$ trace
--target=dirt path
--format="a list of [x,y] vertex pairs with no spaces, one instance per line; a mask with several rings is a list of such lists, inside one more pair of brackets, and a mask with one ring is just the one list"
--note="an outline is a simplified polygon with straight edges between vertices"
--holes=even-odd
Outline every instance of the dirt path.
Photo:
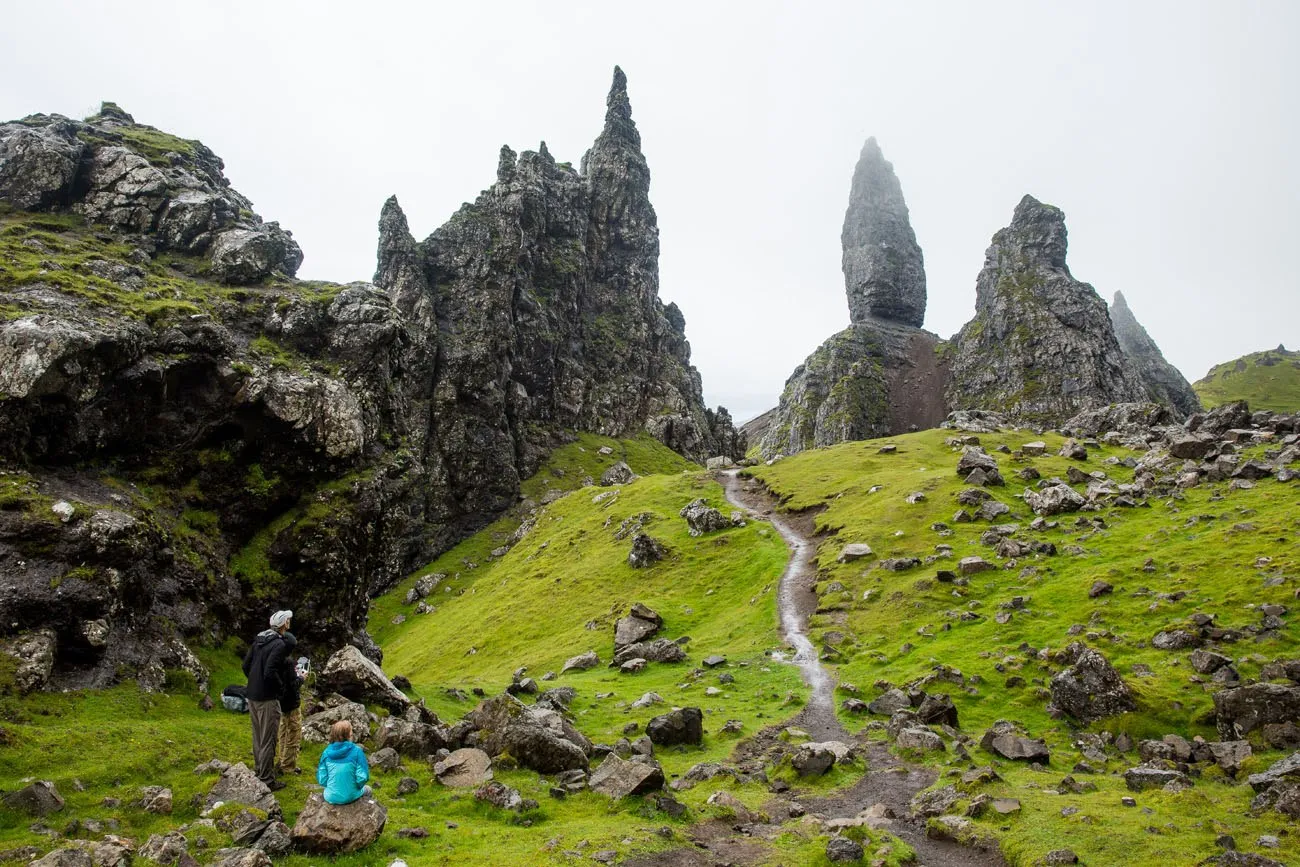
[[874,804],[884,804],[897,817],[888,830],[908,843],[917,852],[917,867],[1006,867],[1000,853],[965,848],[952,842],[931,840],[925,835],[924,824],[907,820],[912,795],[934,783],[937,773],[932,769],[909,765],[892,755],[883,743],[862,741],[849,734],[836,717],[834,706],[834,678],[821,662],[807,631],[808,620],[818,605],[812,587],[816,579],[814,528],[815,513],[792,514],[778,512],[776,500],[760,483],[742,478],[734,469],[718,475],[730,503],[770,522],[791,548],[791,557],[778,588],[778,606],[783,637],[796,650],[792,662],[799,666],[812,692],[806,707],[789,723],[807,731],[816,740],[839,740],[856,744],[867,753],[868,772],[854,785],[824,798],[801,801],[808,813],[832,819],[853,817]]

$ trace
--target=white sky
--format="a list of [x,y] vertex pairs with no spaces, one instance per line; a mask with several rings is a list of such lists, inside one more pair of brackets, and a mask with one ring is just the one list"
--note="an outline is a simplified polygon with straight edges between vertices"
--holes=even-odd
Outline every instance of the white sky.
[[0,119],[44,111],[85,117],[104,99],[117,101],[140,122],[204,141],[225,159],[227,174],[264,216],[292,229],[307,255],[299,276],[339,281],[371,278],[381,202],[397,192],[417,237],[426,236],[494,179],[498,147],[533,148],[544,139],[557,160],[577,162],[600,130],[612,66],[622,64],[650,168],[662,239],[661,296],[681,306],[709,403],[724,403],[740,421],[774,405],[786,377],[822,340],[848,324],[838,238],[856,157],[866,137],[874,134],[898,172],[926,261],[929,291],[926,327],[947,338],[973,314],[974,283],[986,246],[1025,192],[1058,206],[1068,214],[1071,270],[1108,298],[1118,289],[1169,359],[1193,380],[1217,362],[1282,343],[1300,346],[1300,301],[1293,252],[1300,237],[1299,2],[1122,2],[566,3],[88,2],[7,0],[0,21]]

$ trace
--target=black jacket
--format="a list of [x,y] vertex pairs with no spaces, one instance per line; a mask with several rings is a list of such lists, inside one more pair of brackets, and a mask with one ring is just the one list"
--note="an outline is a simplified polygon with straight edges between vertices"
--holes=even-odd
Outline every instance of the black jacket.
[[279,698],[280,708],[283,713],[290,713],[301,705],[301,692],[302,680],[298,677],[296,669],[296,662],[293,652],[297,642],[292,633],[286,632],[283,637],[286,646],[283,665],[283,688]]
[[258,634],[243,661],[242,669],[248,680],[246,694],[248,701],[280,700],[285,688],[286,672],[285,665],[288,646],[284,639],[276,630],[268,629]]

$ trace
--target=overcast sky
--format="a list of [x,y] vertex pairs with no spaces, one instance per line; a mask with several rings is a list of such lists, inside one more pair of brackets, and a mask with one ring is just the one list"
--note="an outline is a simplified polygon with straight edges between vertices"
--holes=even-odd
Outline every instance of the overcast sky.
[[920,3],[578,3],[74,2],[7,3],[0,32],[0,119],[47,111],[85,117],[103,100],[116,100],[140,122],[204,141],[225,159],[227,175],[263,215],[291,229],[307,254],[299,276],[344,281],[372,277],[379,207],[396,192],[418,237],[424,237],[494,180],[499,146],[534,148],[543,139],[557,159],[577,162],[600,130],[613,65],[622,64],[649,165],[661,232],[661,296],[680,305],[708,399],[743,420],[775,404],[787,375],[823,340],[848,324],[838,242],[854,164],[865,138],[874,134],[900,178],[928,271],[928,329],[948,338],[974,313],[974,282],[990,239],[1025,192],[1058,206],[1068,215],[1071,271],[1108,298],[1118,289],[1171,361],[1192,381],[1215,363],[1278,344],[1300,345],[1300,301],[1293,253],[1300,238],[1299,2]]

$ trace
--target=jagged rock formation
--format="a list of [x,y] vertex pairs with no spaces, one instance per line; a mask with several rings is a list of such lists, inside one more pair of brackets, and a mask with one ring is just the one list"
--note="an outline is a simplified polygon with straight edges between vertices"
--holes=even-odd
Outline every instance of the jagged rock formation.
[[924,319],[926,296],[923,257],[912,230],[899,182],[873,137],[866,142],[856,168],[842,232],[843,263],[851,326],[830,338],[797,368],[787,381],[778,407],[763,419],[761,449],[763,457],[938,425],[948,413],[942,398],[947,368],[939,337],[919,328]]
[[694,459],[743,448],[725,410],[706,411],[679,310],[658,300],[658,232],[647,194],[649,178],[621,72],[616,69],[605,126],[579,171],[538,153],[503,152],[497,183],[424,242],[415,243],[395,198],[383,207],[375,284],[299,283],[288,278],[302,257],[287,233],[257,217],[221,174],[221,161],[204,147],[137,124],[113,105],[85,123],[43,115],[0,127],[0,468],[0,642],[44,628],[54,635],[51,684],[101,686],[129,672],[158,689],[168,667],[204,672],[183,641],[260,630],[271,609],[290,607],[304,646],[323,653],[349,635],[366,653],[379,654],[363,631],[369,597],[510,508],[545,452],[580,430],[627,436],[645,430]]
[[900,184],[891,164],[886,160],[873,136],[865,144],[854,172],[851,191],[842,231],[842,264],[848,297],[851,321],[856,323],[872,319],[883,319],[919,328],[923,325],[926,302],[926,286],[923,256],[912,229]]
[[1172,407],[1184,415],[1200,412],[1201,407],[1199,399],[1186,379],[1177,369],[1167,362],[1156,343],[1137,320],[1128,306],[1122,293],[1117,291],[1110,309],[1110,317],[1117,341],[1152,400]]
[[1130,369],[1116,339],[1104,302],[1090,285],[1074,279],[1066,264],[1067,236],[1063,212],[1026,195],[1016,208],[1011,224],[995,234],[976,284],[976,316],[954,338],[947,401],[952,407],[999,411],[1029,421],[1057,423],[1080,412],[1113,403],[1138,402],[1147,399],[1147,391]]
[[184,140],[139,123],[113,103],[104,103],[98,114],[79,122],[57,115],[36,115],[0,126],[0,201],[25,211],[68,208],[92,221],[121,231],[146,234],[154,249],[207,255],[213,276],[227,283],[254,283],[276,272],[292,276],[302,262],[302,252],[289,233],[273,222],[265,224],[252,210],[252,203],[232,188],[222,173],[225,164],[209,149],[196,141]]

